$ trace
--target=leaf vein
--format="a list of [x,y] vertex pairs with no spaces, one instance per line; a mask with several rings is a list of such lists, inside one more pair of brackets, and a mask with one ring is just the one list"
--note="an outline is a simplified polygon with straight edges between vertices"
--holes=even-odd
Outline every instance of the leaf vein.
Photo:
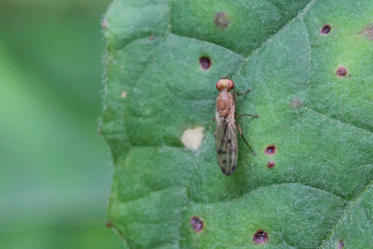
[[369,182],[371,183],[366,184],[364,188],[356,198],[350,201],[343,213],[341,217],[340,217],[338,221],[332,229],[330,233],[330,234],[327,235],[325,240],[323,240],[321,244],[318,248],[319,249],[320,249],[324,248],[331,238],[335,232],[335,230],[340,223],[345,219],[349,213],[350,210],[362,199],[365,194],[373,185],[373,181]]

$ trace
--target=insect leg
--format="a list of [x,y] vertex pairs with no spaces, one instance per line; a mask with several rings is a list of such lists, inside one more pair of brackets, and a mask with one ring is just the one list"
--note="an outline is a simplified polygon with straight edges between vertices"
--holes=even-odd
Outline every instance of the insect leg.
[[243,135],[242,130],[238,122],[236,121],[237,128],[242,138],[246,145],[247,145],[254,155],[256,155],[255,151],[253,149],[248,143],[244,136]]
[[251,90],[249,87],[245,92],[241,93],[240,93],[237,91],[234,92],[234,95],[241,96],[248,94]]
[[239,114],[241,115],[236,115],[237,120],[238,119],[244,116],[248,116],[252,117],[259,118],[259,115],[257,114]]

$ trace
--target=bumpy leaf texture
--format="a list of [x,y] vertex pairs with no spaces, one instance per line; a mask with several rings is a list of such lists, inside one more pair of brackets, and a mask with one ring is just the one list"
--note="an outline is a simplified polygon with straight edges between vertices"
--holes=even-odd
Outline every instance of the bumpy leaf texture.
[[[279,249],[286,248],[373,248],[373,1],[341,0],[199,0],[114,0],[103,21],[107,46],[105,61],[106,73],[103,115],[101,121],[101,130],[111,149],[115,170],[108,211],[108,221],[124,239],[126,247],[134,249],[170,248],[267,248]],[[239,137],[239,159],[237,169],[231,176],[224,176],[218,165],[214,142],[216,89],[214,84],[224,75],[233,79],[239,92],[251,87],[251,93],[237,99],[237,113],[255,113],[261,115],[258,119],[240,118],[242,130],[256,154],[252,153]]]

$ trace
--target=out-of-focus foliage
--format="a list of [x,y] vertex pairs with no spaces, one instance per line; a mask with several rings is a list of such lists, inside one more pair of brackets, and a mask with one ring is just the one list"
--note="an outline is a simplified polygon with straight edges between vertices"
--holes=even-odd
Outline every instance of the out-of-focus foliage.
[[111,169],[109,152],[96,130],[101,101],[100,95],[102,78],[101,59],[104,46],[100,24],[102,16],[110,1],[17,1],[1,1],[0,6],[0,168],[0,248],[32,249],[49,248],[123,248],[123,244],[115,234],[105,226],[105,217],[106,201],[110,186]]

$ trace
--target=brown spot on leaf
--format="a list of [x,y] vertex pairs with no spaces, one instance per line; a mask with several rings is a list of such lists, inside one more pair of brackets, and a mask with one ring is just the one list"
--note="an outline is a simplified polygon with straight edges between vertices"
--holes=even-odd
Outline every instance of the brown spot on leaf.
[[329,34],[332,28],[329,24],[325,24],[325,26],[324,24],[320,30],[320,34],[324,35]]
[[253,239],[254,243],[258,244],[262,244],[267,242],[268,240],[268,236],[267,232],[266,232],[262,230],[259,230],[254,234]]
[[272,160],[271,160],[267,163],[267,167],[270,168],[274,168],[275,166],[275,162]]
[[342,66],[341,66],[337,69],[336,74],[338,77],[342,77],[346,76],[348,72],[346,67]]
[[222,29],[227,28],[230,22],[230,21],[229,17],[224,13],[226,12],[221,11],[216,14],[214,18],[214,22],[217,27]]
[[211,62],[210,58],[206,56],[202,56],[201,58],[200,56],[199,62],[202,69],[203,70],[208,70],[211,66]]
[[276,146],[274,145],[269,145],[265,150],[265,154],[270,155],[274,155],[276,152]]
[[195,232],[201,232],[203,228],[204,224],[202,220],[199,217],[193,216],[190,221],[190,223],[192,227]]

